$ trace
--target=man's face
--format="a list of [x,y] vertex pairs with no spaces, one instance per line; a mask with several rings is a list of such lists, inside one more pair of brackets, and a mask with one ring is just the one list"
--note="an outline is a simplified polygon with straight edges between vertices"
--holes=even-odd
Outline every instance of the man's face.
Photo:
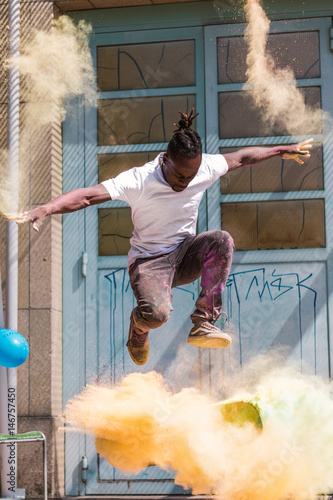
[[170,186],[174,191],[179,192],[183,191],[194,178],[198,172],[201,162],[202,156],[201,154],[195,158],[191,159],[180,157],[173,159],[165,153],[163,156],[164,165],[162,169],[163,175],[165,179]]

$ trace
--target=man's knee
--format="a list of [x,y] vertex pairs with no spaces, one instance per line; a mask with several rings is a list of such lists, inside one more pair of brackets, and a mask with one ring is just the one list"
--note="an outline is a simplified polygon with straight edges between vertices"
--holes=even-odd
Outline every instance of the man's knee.
[[226,231],[221,230],[217,230],[215,231],[211,231],[211,237],[213,241],[217,244],[218,248],[223,249],[224,253],[233,253],[234,247],[234,243],[233,239],[230,234]]
[[170,313],[172,309],[171,304],[160,304],[159,305],[153,304],[146,305],[142,308],[140,308],[140,312],[142,316],[149,325],[151,329],[157,328],[166,322],[170,316]]

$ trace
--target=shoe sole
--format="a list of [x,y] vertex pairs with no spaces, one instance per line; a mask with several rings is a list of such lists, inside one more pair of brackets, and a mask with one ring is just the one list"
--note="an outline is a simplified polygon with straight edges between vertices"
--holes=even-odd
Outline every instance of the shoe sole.
[[208,335],[189,336],[187,340],[188,344],[200,347],[215,348],[226,348],[230,346],[231,342],[231,338],[227,334],[224,337],[213,334],[206,334]]
[[131,346],[130,346],[126,344],[128,351],[129,354],[133,362],[138,365],[142,365],[146,364],[149,358],[150,351],[150,347],[148,342],[146,353],[145,351],[143,358],[136,358],[134,354],[133,354],[131,350]]
[[148,355],[147,359],[141,360],[139,360],[133,357],[130,351],[129,350],[129,354],[133,362],[137,365],[141,366],[147,363],[147,362],[149,358],[149,352]]

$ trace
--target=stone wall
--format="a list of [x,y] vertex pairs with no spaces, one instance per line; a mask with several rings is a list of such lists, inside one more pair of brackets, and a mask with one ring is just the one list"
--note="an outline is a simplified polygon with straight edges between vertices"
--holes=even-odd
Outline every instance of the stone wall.
[[[19,226],[19,303],[18,330],[28,340],[30,347],[30,354],[27,361],[18,370],[18,398],[19,432],[38,429],[46,434],[48,449],[49,495],[55,497],[63,496],[64,474],[64,436],[57,429],[62,426],[62,384],[62,233],[61,216],[54,216],[46,220],[39,233],[34,232],[30,224]],[[33,208],[48,201],[62,192],[62,158],[61,127],[60,123],[54,123],[30,136],[20,155],[20,169],[24,180],[20,187],[20,204],[23,209]],[[36,498],[42,496],[42,446],[38,443],[29,443],[18,446],[18,488],[26,488],[26,498]],[[52,1],[21,1],[21,44],[29,39],[34,29],[50,30],[56,13]],[[7,139],[6,119],[7,115],[7,89],[6,72],[2,67],[0,87],[0,148],[5,150]],[[0,1],[0,24],[1,64],[6,56],[8,28],[8,1]],[[0,260],[2,280],[4,309],[6,307],[5,230],[5,222],[1,217],[0,224]],[[20,114],[23,130],[24,126],[25,91],[26,82],[21,81]]]

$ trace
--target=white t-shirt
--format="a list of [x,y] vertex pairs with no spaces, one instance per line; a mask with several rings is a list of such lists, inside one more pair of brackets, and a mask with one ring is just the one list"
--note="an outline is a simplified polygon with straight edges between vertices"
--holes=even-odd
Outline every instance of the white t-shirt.
[[122,200],[128,203],[131,209],[134,228],[129,255],[129,266],[138,257],[142,258],[164,254],[172,251],[187,237],[196,234],[196,226],[199,204],[206,189],[229,170],[227,163],[223,155],[215,155],[203,154],[201,164],[195,177],[183,191],[175,192],[165,180],[161,168],[163,153],[160,153],[155,159],[141,167],[136,167],[121,173],[116,177],[102,183],[108,191],[112,200]]

